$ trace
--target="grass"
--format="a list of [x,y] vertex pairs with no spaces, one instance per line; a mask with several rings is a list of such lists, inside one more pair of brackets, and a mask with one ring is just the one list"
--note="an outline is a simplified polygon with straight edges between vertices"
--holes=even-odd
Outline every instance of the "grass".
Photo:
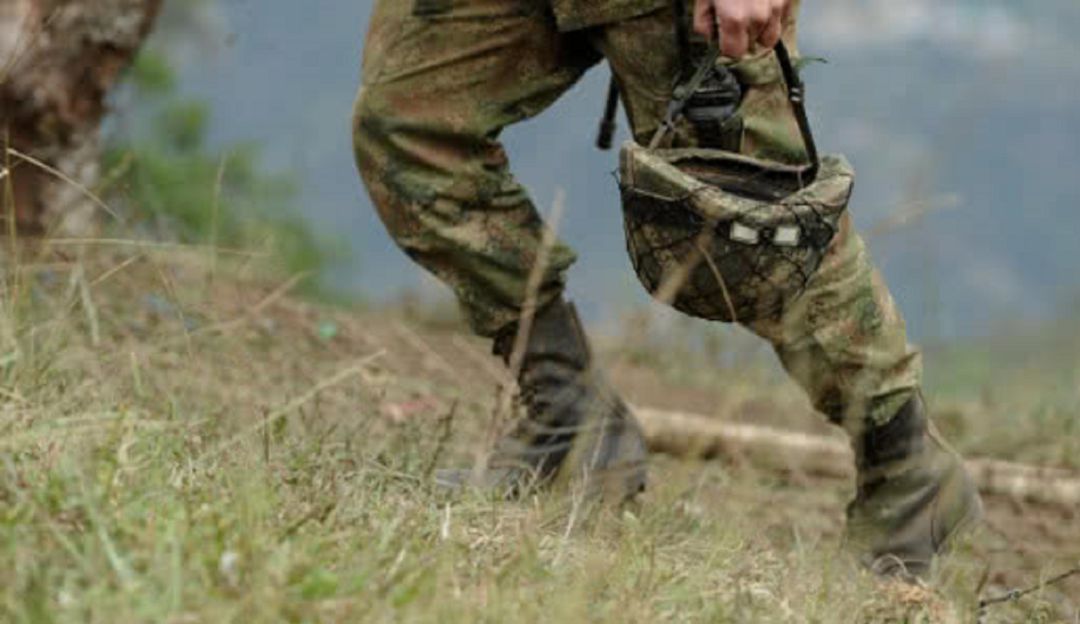
[[[7,249],[3,257],[0,297],[0,621],[9,622],[588,622],[974,622],[978,597],[1080,562],[1074,514],[1004,501],[991,507],[1001,535],[965,549],[946,565],[932,588],[884,585],[859,570],[837,547],[849,484],[764,472],[736,463],[691,463],[657,457],[652,490],[634,507],[585,510],[570,491],[508,503],[472,494],[450,499],[430,486],[434,466],[469,460],[488,438],[501,375],[481,343],[460,334],[403,321],[397,315],[324,307],[288,296],[289,281],[260,274],[257,262],[240,256],[208,263],[204,252],[144,245]],[[677,368],[646,344],[624,344],[604,352],[618,383],[643,402],[682,388],[692,405],[714,405],[719,416],[741,418],[750,407],[783,406],[792,426],[812,426],[798,395],[765,366],[740,368],[721,362],[737,345],[716,346],[703,355],[728,381],[721,393],[695,367]],[[1077,605],[1069,587],[1048,589],[988,613],[986,621],[1076,621]],[[1031,451],[1030,456],[1055,457],[1056,441]],[[1042,533],[1023,523],[1036,520],[1047,525]]]

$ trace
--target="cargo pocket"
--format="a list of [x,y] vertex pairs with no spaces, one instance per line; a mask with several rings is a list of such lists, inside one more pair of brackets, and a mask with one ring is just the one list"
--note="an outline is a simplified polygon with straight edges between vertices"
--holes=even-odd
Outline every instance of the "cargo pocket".
[[762,55],[753,57],[728,65],[744,89],[744,97],[737,114],[742,125],[739,153],[755,158],[790,164],[800,164],[806,161],[806,152],[795,116],[792,111],[778,62],[772,51]]

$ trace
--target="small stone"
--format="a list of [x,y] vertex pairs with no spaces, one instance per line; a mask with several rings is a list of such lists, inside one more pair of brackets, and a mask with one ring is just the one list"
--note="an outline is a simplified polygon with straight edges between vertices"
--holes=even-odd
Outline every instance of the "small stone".
[[240,557],[235,551],[225,551],[220,557],[218,569],[219,573],[223,581],[231,588],[235,588],[239,586],[240,576],[239,565]]
[[323,321],[318,328],[318,335],[321,340],[328,342],[334,339],[339,333],[339,327],[334,321]]

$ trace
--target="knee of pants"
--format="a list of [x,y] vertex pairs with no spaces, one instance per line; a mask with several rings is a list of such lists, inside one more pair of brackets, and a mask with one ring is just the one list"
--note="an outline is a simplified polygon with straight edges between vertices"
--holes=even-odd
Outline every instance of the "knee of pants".
[[379,94],[374,89],[365,86],[361,90],[354,105],[352,123],[352,137],[357,166],[369,190],[384,170],[393,165],[392,156],[389,151],[394,120],[391,113],[379,104]]
[[[489,337],[519,317],[529,278],[544,241],[543,222],[521,186],[509,174],[505,153],[491,134],[485,134],[483,113],[468,117],[469,109],[447,105],[419,110],[402,95],[407,108],[394,106],[395,100],[376,86],[360,91],[354,110],[354,140],[357,164],[375,208],[392,238],[407,255],[448,284],[464,304],[474,331]],[[547,273],[537,297],[541,301],[549,301],[562,291],[562,274],[574,259],[573,252],[559,244],[550,250]]]
[[392,95],[385,94],[378,85],[362,89],[355,103],[353,114],[353,144],[357,167],[375,208],[393,238],[408,251],[408,242],[427,229],[419,223],[422,208],[433,206],[461,174],[460,166],[444,163],[450,150],[443,145],[451,140],[445,131],[436,131],[437,126],[418,115],[402,113],[394,108]]
[[424,149],[423,141],[413,137],[423,132],[417,127],[423,123],[395,112],[379,86],[362,88],[355,104],[353,114],[353,142],[356,164],[375,211],[392,239],[411,258],[442,244],[441,230],[446,227],[445,218],[452,218],[452,211],[445,210],[435,213],[428,209],[436,204],[440,191],[451,183],[448,174],[431,163],[431,149]]
[[409,232],[416,229],[409,224],[408,202],[403,203],[399,193],[394,190],[390,172],[402,168],[404,160],[400,154],[395,154],[392,149],[392,137],[393,117],[378,104],[377,96],[364,87],[356,100],[353,112],[353,143],[356,165],[375,209],[390,234],[403,247],[409,237]]
[[389,201],[392,197],[379,195],[383,190],[402,201],[416,205],[430,205],[438,199],[457,205],[482,203],[501,191],[509,179],[507,158],[500,144],[491,138],[494,126],[483,115],[446,102],[429,105],[391,87],[374,85],[362,89],[353,108],[353,140],[358,168],[378,208],[381,201]]

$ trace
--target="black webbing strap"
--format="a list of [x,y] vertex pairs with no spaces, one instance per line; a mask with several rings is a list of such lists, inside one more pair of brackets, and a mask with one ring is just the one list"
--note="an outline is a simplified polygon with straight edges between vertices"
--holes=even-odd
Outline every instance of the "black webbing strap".
[[699,89],[707,78],[720,57],[720,50],[718,46],[710,46],[708,53],[698,66],[692,76],[685,82],[675,87],[664,118],[648,145],[649,149],[657,149],[666,135],[675,131],[675,125],[693,94]]
[[[672,0],[675,37],[675,43],[680,63],[679,81],[693,69],[689,28],[687,21],[688,17],[685,0]],[[612,149],[614,136],[617,128],[617,116],[620,93],[614,74],[609,83],[607,98],[597,137],[596,144],[600,150],[606,151]]]
[[805,85],[794,66],[787,48],[783,41],[779,41],[774,51],[777,57],[788,93],[788,99],[792,106],[795,116],[811,167],[809,174],[810,179],[815,178],[820,166],[820,160],[815,140],[810,125],[805,105]]
[[[820,166],[820,161],[815,140],[811,130],[805,106],[805,87],[792,62],[789,51],[784,43],[780,40],[774,50],[788,94],[788,98],[797,122],[810,166],[806,176],[810,179],[815,178]],[[658,148],[667,134],[675,131],[675,125],[693,94],[699,89],[720,57],[719,46],[710,46],[709,52],[688,81],[676,87],[664,119],[649,144],[650,149]]]
[[673,4],[676,49],[679,55],[680,69],[679,81],[694,69],[691,62],[692,54],[689,23],[688,25],[689,14],[686,9],[685,0],[672,0]]
[[613,75],[609,83],[607,99],[604,114],[601,120],[598,134],[596,144],[599,149],[605,151],[610,150],[613,145],[614,136],[617,128],[617,124],[616,120],[620,96],[618,85]]

